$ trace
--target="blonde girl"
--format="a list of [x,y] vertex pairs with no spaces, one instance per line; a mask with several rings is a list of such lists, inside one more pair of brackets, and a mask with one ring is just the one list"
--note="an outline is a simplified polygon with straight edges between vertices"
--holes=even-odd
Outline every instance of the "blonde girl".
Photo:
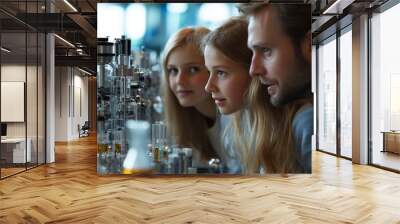
[[210,159],[218,156],[214,149],[217,147],[217,140],[213,139],[214,125],[216,117],[216,110],[215,105],[210,95],[204,89],[209,76],[208,72],[204,64],[204,58],[200,46],[202,39],[210,30],[202,27],[196,28],[183,28],[171,36],[167,42],[162,53],[163,90],[165,105],[165,117],[168,131],[171,136],[178,136],[177,143],[181,146],[191,147],[195,149],[194,156],[198,154],[197,159],[204,162]]

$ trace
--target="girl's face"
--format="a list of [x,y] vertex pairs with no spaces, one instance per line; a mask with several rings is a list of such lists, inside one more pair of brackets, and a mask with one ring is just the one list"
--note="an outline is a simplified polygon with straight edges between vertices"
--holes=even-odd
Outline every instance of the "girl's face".
[[204,52],[205,63],[207,68],[210,72],[210,76],[207,83],[206,88],[205,86],[206,91],[212,93],[212,97],[214,100],[221,113],[226,114],[231,114],[241,109],[245,102],[245,95],[251,80],[248,70],[243,64],[238,63],[227,57],[214,47],[210,45],[207,45]]
[[178,100],[179,104],[184,107],[194,107],[209,99],[210,95],[206,92],[204,88],[207,82],[209,75],[207,70],[204,65],[204,60],[203,56],[199,54],[197,49],[193,45],[187,44],[187,45],[176,48],[170,54],[167,60],[167,73],[170,88]]

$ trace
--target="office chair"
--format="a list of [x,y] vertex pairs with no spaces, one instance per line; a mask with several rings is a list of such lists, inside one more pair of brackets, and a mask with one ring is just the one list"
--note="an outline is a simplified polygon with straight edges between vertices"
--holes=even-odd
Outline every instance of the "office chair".
[[87,137],[89,134],[90,124],[89,126],[89,121],[85,121],[85,122],[82,126],[81,128],[79,124],[78,123],[79,138],[82,137]]

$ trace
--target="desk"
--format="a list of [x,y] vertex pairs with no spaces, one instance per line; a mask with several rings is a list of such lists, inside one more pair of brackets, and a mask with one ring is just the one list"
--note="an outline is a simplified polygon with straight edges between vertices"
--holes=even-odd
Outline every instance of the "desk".
[[[7,138],[5,139],[1,139],[2,150],[1,154],[2,158],[6,160],[6,163],[20,163],[31,162],[31,140],[29,137],[26,142],[28,143],[27,146],[26,155],[25,152],[25,138]],[[25,161],[25,158],[27,158],[27,161]]]
[[380,133],[383,133],[383,152],[391,152],[395,153],[400,154],[400,131],[385,131]]

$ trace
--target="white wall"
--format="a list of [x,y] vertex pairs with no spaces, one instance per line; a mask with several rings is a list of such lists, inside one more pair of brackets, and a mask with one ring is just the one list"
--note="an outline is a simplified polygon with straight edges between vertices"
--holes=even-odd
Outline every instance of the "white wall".
[[[26,114],[26,120],[22,122],[7,122],[7,137],[12,138],[25,138],[25,134],[29,140],[32,154],[32,161],[36,163],[36,159],[39,158],[39,163],[44,163],[44,153],[45,148],[44,135],[45,134],[44,127],[45,123],[44,118],[44,94],[45,90],[43,88],[44,85],[43,80],[44,75],[41,66],[36,67],[31,65],[25,66],[25,64],[3,64],[1,67],[1,78],[2,82],[5,81],[16,82],[14,81],[25,82],[26,91],[26,104],[21,108],[21,112]],[[2,107],[1,109],[3,112],[11,109]],[[2,98],[7,97],[3,95]],[[24,92],[22,89],[22,95]],[[37,157],[37,153],[39,153],[38,157]]]
[[[26,69],[25,65],[21,65],[15,64],[13,65],[2,65],[1,68],[1,81],[18,81],[25,82]],[[25,137],[25,122],[7,122],[7,137]],[[5,110],[8,108],[1,108],[1,110]],[[32,68],[28,67],[28,71]]]
[[55,70],[55,141],[68,141],[68,126],[67,124],[69,115],[68,112],[68,102],[69,98],[68,93],[69,80],[68,73],[68,67],[56,67]]
[[[78,136],[78,131],[77,126],[78,124],[83,125],[85,121],[88,121],[88,77],[84,77],[80,75],[84,74],[82,73],[78,70],[74,70],[75,73],[74,78],[74,93],[73,91],[74,97],[74,105],[75,105],[73,109],[74,113],[73,112],[74,117],[72,125],[73,129],[72,130],[72,135],[74,136]],[[80,72],[78,76],[76,72]]]
[[55,137],[55,141],[66,141],[73,140],[78,138],[78,124],[83,125],[85,121],[88,121],[88,78],[83,76],[84,74],[75,68],[69,67],[56,67],[55,98],[55,122],[56,128]]
[[[27,98],[27,121],[23,122],[7,122],[7,137],[25,137],[25,126],[26,122],[28,126],[28,138],[31,133],[35,133],[36,138],[36,123],[37,119],[36,108],[37,106],[41,107],[43,105],[37,105],[36,91],[36,87],[37,81],[30,76],[33,75],[36,77],[36,66],[28,66],[16,64],[6,64],[1,66],[1,81],[8,82],[26,82],[25,78],[27,71],[28,77]],[[9,108],[1,108],[1,110],[6,110]],[[40,74],[42,69],[39,69]]]

